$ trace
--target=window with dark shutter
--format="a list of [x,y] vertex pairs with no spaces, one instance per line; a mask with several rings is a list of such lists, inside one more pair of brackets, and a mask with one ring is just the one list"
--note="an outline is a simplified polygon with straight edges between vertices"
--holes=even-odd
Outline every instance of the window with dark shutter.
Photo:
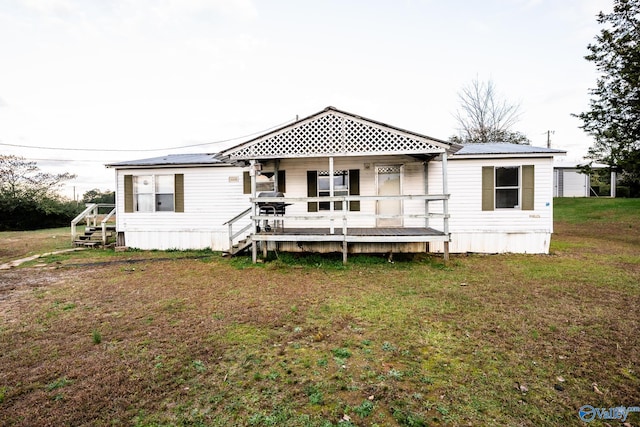
[[[318,177],[317,171],[307,171],[307,197],[318,197],[317,175]],[[318,202],[308,202],[308,212],[318,212]]]
[[494,167],[490,166],[482,167],[482,211],[490,211],[494,210]]
[[243,172],[243,194],[251,194],[251,179],[250,174],[248,171],[244,171],[246,172]]
[[133,204],[133,175],[124,175],[124,213],[131,213],[134,211]]
[[[358,169],[349,170],[349,195],[360,195],[360,174]],[[360,201],[359,200],[355,201],[351,201],[349,207],[349,211],[360,211]]]
[[525,165],[521,166],[494,167],[490,166],[482,167],[482,210],[509,209],[534,210],[535,178],[535,174],[534,165]]
[[[261,172],[256,178],[256,189],[257,193],[265,191],[274,191],[275,183],[275,172]],[[278,187],[276,191],[284,193],[286,192],[286,174],[284,170],[278,170],[277,183]],[[251,177],[248,171],[243,173],[243,194],[251,194]]]
[[277,184],[278,182],[278,187],[277,191],[284,193],[286,193],[286,175],[285,170],[279,170],[278,173],[278,177]]
[[535,177],[534,165],[522,165],[522,210],[534,210]]
[[175,212],[184,213],[184,174],[175,174],[174,179],[175,203]]
[[172,175],[124,175],[124,209],[125,213],[140,212],[184,212],[184,174],[174,174]]

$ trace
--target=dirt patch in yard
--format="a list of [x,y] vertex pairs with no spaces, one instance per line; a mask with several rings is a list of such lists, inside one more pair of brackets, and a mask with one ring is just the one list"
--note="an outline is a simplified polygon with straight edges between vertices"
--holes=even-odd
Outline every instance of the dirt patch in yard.
[[[615,227],[593,234],[588,227],[557,223],[552,255],[454,256],[447,265],[439,258],[422,257],[410,262],[367,259],[343,267],[323,260],[302,265],[278,260],[255,266],[242,259],[227,260],[215,255],[132,252],[124,255],[90,252],[43,260],[45,267],[0,270],[0,425],[237,425],[241,426],[436,425],[582,425],[577,409],[586,404],[604,408],[640,405],[640,290],[639,247],[637,236]],[[627,422],[640,425],[639,414],[631,414]]]

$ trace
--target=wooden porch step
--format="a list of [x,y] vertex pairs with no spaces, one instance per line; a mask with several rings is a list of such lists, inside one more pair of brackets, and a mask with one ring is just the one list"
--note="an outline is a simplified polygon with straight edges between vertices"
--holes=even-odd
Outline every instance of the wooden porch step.
[[84,240],[75,240],[74,242],[74,246],[79,247],[90,247],[92,248],[98,246],[102,246],[102,241],[92,240],[94,241]]
[[[76,240],[97,240],[102,241],[103,239],[102,233],[95,233],[91,234],[78,235]],[[113,233],[107,233],[106,235],[107,239],[115,236]]]
[[[102,231],[102,227],[100,226],[92,227],[94,226],[88,226],[86,227],[85,228],[85,232],[98,232]],[[105,228],[106,231],[114,231],[116,230],[116,226],[114,225],[106,225]]]
[[[74,241],[74,246],[94,247],[98,246],[102,246],[103,238],[102,227],[86,227],[83,235],[77,235]],[[113,241],[114,236],[115,238],[116,229],[115,225],[110,225],[106,227],[104,238],[108,245],[110,240]]]
[[252,243],[252,241],[250,237],[241,240],[237,243],[232,246],[229,251],[223,251],[222,256],[234,256],[242,252],[248,248]]

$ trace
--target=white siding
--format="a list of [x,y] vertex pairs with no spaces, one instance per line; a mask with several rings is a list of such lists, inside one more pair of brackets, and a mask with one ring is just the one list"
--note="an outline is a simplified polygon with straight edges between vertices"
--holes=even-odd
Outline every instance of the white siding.
[[[523,159],[452,159],[448,162],[450,230],[452,235],[450,252],[498,253],[502,252],[547,253],[553,226],[553,167],[551,158]],[[215,250],[228,250],[228,228],[224,223],[249,207],[249,195],[243,194],[243,169],[238,167],[197,167],[193,168],[164,168],[117,171],[117,231],[125,232],[126,246],[144,249],[185,249],[208,248]],[[508,209],[481,211],[482,166],[516,166],[535,165],[535,199],[534,210]],[[171,174],[184,173],[184,212],[124,213],[124,175]],[[334,170],[360,169],[360,195],[375,196],[375,166],[397,164],[404,165],[403,194],[425,194],[424,163],[408,156],[379,156],[375,157],[335,157]],[[328,159],[309,159],[283,159],[278,167],[286,172],[286,197],[307,197],[307,170],[329,170]],[[442,194],[442,162],[432,161],[427,164],[429,194]],[[327,227],[325,220],[312,221],[287,220],[284,227]],[[308,213],[306,203],[295,203],[287,208],[287,215],[321,215],[327,212]],[[405,201],[404,214],[424,214],[425,202],[419,201]],[[375,218],[364,215],[350,220],[349,227],[375,227]],[[360,214],[375,213],[375,201],[362,201]],[[420,218],[406,218],[405,227],[420,227],[425,225],[425,220]],[[442,202],[430,202],[430,212],[442,212]],[[442,231],[442,219],[430,219],[429,225]],[[430,243],[429,250],[436,252],[443,251],[443,243]],[[236,231],[249,222],[246,218],[237,224]],[[335,220],[336,228],[342,227],[341,221]]]
[[[448,165],[449,191],[451,195],[449,203],[451,240],[450,251],[454,253],[474,252],[483,253],[548,253],[550,236],[553,231],[553,158],[524,158],[522,159],[450,159]],[[508,209],[498,209],[491,211],[482,211],[482,166],[521,166],[534,164],[535,181],[534,210]],[[441,177],[441,162],[431,162],[429,166],[429,185],[440,189]],[[442,243],[432,243],[429,250],[440,253],[443,249]]]
[[[404,165],[403,194],[424,194],[424,181],[423,164],[410,157],[377,156],[379,157],[334,157],[334,170],[360,169],[360,196],[372,196],[376,194],[375,181],[375,165]],[[280,169],[286,171],[286,197],[307,197],[307,170],[329,170],[329,161],[325,158],[319,159],[311,158],[309,159],[287,159],[280,162]],[[375,218],[370,215],[375,213],[375,201],[361,201],[360,214],[354,211],[348,223],[348,227],[375,227]],[[329,211],[322,211],[317,213],[307,212],[307,203],[296,203],[287,207],[287,215],[312,216],[326,215]],[[327,227],[327,220],[287,220],[285,227]],[[424,201],[407,201],[404,205],[404,213],[414,212],[424,213]],[[404,226],[424,226],[424,219],[406,219]],[[341,220],[335,220],[335,227],[342,227]]]
[[[223,250],[228,248],[228,229],[225,222],[244,210],[249,206],[249,196],[243,194],[242,168],[237,167],[199,167],[195,168],[166,168],[117,171],[117,230],[125,232],[126,246],[144,249],[202,249]],[[124,213],[124,175],[177,174],[184,173],[184,212],[180,213],[172,212]],[[247,218],[238,228],[249,222]]]
[[[126,246],[144,249],[191,249],[210,248],[214,250],[228,250],[228,228],[224,223],[249,207],[249,195],[243,194],[243,169],[238,167],[199,167],[195,168],[161,168],[117,171],[117,230],[125,232]],[[184,212],[124,213],[124,175],[176,174],[184,174]],[[424,164],[409,156],[378,156],[374,157],[334,157],[334,170],[360,169],[360,195],[371,196],[376,195],[375,180],[375,165],[404,165],[403,194],[424,194]],[[307,170],[329,170],[329,158],[310,158],[306,159],[283,159],[278,167],[286,173],[286,197],[307,197]],[[369,215],[375,213],[375,201],[362,201],[360,211],[352,213],[348,227],[375,227],[375,218]],[[327,227],[329,223],[325,219],[313,220],[289,220],[284,223],[285,227]],[[326,215],[328,211],[313,213],[307,212],[307,203],[295,203],[287,207],[287,215],[312,216]],[[405,201],[404,212],[421,214],[425,212],[424,201]],[[423,218],[406,219],[404,225],[408,227],[420,227],[426,225]],[[248,223],[248,216],[233,229],[238,230]],[[343,227],[340,219],[333,222],[336,228]],[[272,170],[268,163],[264,170]],[[441,187],[435,191],[441,193]]]

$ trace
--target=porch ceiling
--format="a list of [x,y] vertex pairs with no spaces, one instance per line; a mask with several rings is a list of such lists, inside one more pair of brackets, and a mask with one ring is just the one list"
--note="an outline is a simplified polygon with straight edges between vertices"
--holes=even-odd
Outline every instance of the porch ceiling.
[[256,159],[319,157],[342,156],[400,155],[409,155],[430,157],[443,153],[450,147],[449,143],[388,125],[338,110],[333,107],[328,107],[323,111],[219,153],[222,157],[234,161]]

